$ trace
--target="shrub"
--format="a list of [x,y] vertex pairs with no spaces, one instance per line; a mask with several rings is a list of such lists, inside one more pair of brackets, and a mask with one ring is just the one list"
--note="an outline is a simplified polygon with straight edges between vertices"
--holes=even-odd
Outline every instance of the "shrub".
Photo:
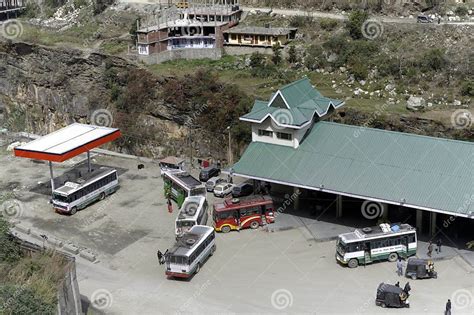
[[325,30],[330,31],[334,29],[338,24],[337,20],[326,18],[322,18],[319,22],[321,28]]
[[272,57],[272,62],[276,65],[280,64],[281,60],[282,60],[281,53],[281,47],[279,43],[277,41],[272,47],[273,54]]
[[297,53],[296,48],[295,46],[290,46],[289,50],[288,51],[288,59],[287,59],[289,63],[296,63],[298,61],[298,57]]
[[306,67],[310,70],[316,70],[316,69],[324,67],[326,64],[326,60],[321,46],[316,44],[313,44],[306,49],[306,54],[304,63]]
[[368,74],[368,65],[360,61],[356,61],[358,62],[353,63],[350,68],[350,72],[353,74],[355,79],[358,80],[363,80],[367,78]]
[[460,6],[455,9],[455,14],[459,16],[466,16],[468,13],[468,9],[464,6]]
[[440,49],[436,48],[430,50],[423,55],[422,58],[419,63],[422,70],[427,71],[433,70],[435,71],[443,69],[447,64],[448,62],[445,56],[445,52]]
[[363,38],[362,29],[362,27],[364,23],[368,18],[368,14],[366,11],[358,10],[353,12],[349,15],[349,19],[346,23],[346,28],[348,31],[350,36],[354,39],[359,39]]
[[40,11],[40,9],[37,3],[33,1],[28,1],[26,5],[26,8],[23,14],[26,18],[35,18]]
[[51,314],[55,313],[57,307],[56,305],[45,302],[41,296],[37,294],[34,290],[24,285],[20,285],[2,284],[0,287],[0,303],[2,306],[2,314],[16,314],[20,315],[27,314]]
[[474,81],[473,81],[467,80],[469,81],[464,81],[461,85],[461,94],[464,96],[474,96]]
[[73,1],[74,5],[74,8],[78,8],[87,6],[88,2],[87,0],[75,0]]
[[115,2],[115,0],[94,0],[93,7],[93,11],[95,15],[97,15],[103,12],[107,7]]
[[18,261],[21,257],[21,251],[18,245],[15,241],[13,237],[10,233],[9,230],[10,227],[8,222],[3,219],[3,217],[0,217],[0,262],[12,263]]

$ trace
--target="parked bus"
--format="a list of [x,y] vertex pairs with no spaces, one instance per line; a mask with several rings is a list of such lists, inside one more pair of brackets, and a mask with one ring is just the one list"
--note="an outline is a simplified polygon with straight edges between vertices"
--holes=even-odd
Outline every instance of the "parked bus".
[[166,275],[172,277],[188,278],[199,272],[202,266],[209,256],[212,256],[216,249],[215,238],[215,233],[213,228],[208,226],[195,225],[191,229],[178,239],[176,244],[168,251],[164,255],[165,257]]
[[206,225],[208,218],[208,202],[204,196],[193,196],[185,198],[183,205],[181,207],[175,222],[175,233],[177,237],[180,237],[192,227],[196,225]]
[[204,185],[198,180],[185,171],[166,171],[163,175],[164,187],[164,191],[165,197],[169,197],[177,202],[179,208],[183,203],[185,198],[191,196],[206,196],[206,189]]
[[350,268],[354,268],[361,264],[367,264],[372,262],[386,259],[392,262],[396,261],[400,257],[408,257],[416,254],[417,246],[417,240],[416,229],[408,224],[380,224],[379,226],[360,229],[356,229],[354,232],[341,234],[338,238],[336,248],[336,259],[343,264],[347,264]]
[[61,187],[54,190],[53,193],[52,203],[54,208],[59,212],[74,214],[79,210],[84,208],[97,200],[101,200],[118,189],[118,180],[117,171],[114,169],[106,167],[101,167],[97,170],[95,170],[79,178],[73,182],[67,182]]
[[220,231],[224,233],[228,233],[232,230],[238,230],[251,227],[250,228],[255,229],[264,224],[273,223],[275,219],[274,214],[274,207],[272,199],[268,196],[256,195],[242,198],[227,199],[223,202],[214,204],[213,217],[214,226],[216,231]]

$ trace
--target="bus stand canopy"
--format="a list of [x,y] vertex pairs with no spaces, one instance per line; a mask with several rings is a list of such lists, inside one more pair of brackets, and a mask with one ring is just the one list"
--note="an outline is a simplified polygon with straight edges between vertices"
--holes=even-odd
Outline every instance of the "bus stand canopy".
[[24,145],[14,148],[14,156],[28,158],[39,160],[44,160],[49,162],[52,192],[54,189],[54,179],[52,166],[52,162],[63,162],[87,151],[88,171],[91,172],[90,155],[91,150],[101,145],[112,141],[121,136],[120,129],[100,126],[75,123],[68,126],[32,141]]

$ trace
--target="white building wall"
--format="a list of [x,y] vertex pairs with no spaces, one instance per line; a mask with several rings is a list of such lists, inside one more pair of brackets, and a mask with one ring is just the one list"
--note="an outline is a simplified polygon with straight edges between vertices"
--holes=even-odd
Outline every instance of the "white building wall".
[[[276,126],[274,122],[272,122],[271,118],[267,118],[265,121],[260,124],[256,123],[252,123],[252,141],[257,142],[262,142],[280,145],[290,146],[294,148],[298,147],[301,140],[305,133],[308,128],[304,128],[304,130],[298,130],[290,128],[280,128]],[[282,139],[277,138],[277,132],[288,133],[292,135],[292,140],[288,140]],[[258,131],[259,129],[273,132],[272,137],[266,136],[260,136]]]

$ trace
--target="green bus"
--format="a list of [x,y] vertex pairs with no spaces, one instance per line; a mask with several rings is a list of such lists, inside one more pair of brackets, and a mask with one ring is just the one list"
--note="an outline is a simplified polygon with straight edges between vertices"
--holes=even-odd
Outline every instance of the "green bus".
[[185,171],[178,170],[176,171],[166,171],[163,173],[164,189],[164,193],[165,197],[175,200],[179,207],[181,207],[186,197],[193,196],[206,196],[206,189],[204,185],[198,180]]

